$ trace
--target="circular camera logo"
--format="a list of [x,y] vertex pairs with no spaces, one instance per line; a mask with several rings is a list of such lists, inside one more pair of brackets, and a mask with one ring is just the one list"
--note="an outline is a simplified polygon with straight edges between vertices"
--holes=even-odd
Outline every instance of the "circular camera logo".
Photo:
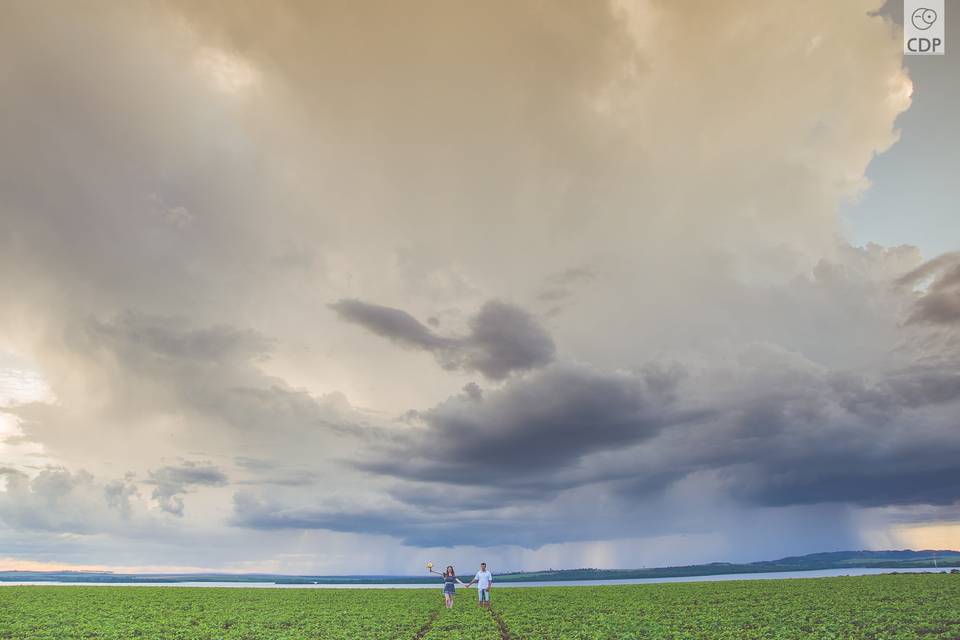
[[914,27],[919,30],[928,30],[936,21],[938,16],[934,10],[926,8],[918,8],[912,13],[911,20]]

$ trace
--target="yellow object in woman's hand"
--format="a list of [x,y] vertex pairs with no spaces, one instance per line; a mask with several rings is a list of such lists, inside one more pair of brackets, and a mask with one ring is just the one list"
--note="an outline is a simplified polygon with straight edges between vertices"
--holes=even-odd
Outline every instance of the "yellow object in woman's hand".
[[433,564],[432,562],[428,562],[426,565],[426,568],[429,570],[431,570],[433,566]]

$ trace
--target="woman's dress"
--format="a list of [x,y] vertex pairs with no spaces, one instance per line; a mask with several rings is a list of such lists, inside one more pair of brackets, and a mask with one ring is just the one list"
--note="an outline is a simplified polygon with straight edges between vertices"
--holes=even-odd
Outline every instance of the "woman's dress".
[[443,593],[446,595],[455,595],[455,588],[456,576],[443,575],[444,582],[443,589]]

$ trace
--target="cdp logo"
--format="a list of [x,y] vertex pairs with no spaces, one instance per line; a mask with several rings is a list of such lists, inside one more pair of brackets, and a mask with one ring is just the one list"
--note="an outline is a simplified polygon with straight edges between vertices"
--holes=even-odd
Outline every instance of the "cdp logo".
[[944,0],[904,0],[904,55],[945,55]]
[[938,16],[934,10],[927,8],[919,8],[911,15],[911,21],[914,27],[919,30],[928,30],[936,21]]

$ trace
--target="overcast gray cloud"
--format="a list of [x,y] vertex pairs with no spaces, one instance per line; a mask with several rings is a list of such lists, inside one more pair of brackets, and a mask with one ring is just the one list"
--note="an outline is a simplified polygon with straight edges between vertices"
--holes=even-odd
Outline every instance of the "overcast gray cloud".
[[227,484],[227,477],[220,469],[208,464],[201,464],[187,461],[175,466],[166,466],[149,472],[149,479],[145,482],[155,486],[152,495],[162,510],[177,516],[183,516],[184,505],[182,495],[197,486],[223,486]]
[[128,500],[135,492],[127,478],[103,484],[88,471],[72,471],[62,468],[48,467],[30,475],[24,470],[7,467],[0,469],[5,488],[0,494],[0,521],[5,527],[22,532],[70,533],[84,535],[108,532],[121,528],[141,529],[136,523],[128,522],[132,511]]
[[568,525],[562,512],[543,513],[533,527],[528,521],[519,521],[507,512],[464,510],[463,505],[456,507],[456,518],[436,510],[415,511],[401,504],[373,509],[345,508],[341,505],[289,506],[259,499],[248,494],[238,493],[235,498],[234,523],[241,526],[262,530],[315,529],[399,538],[403,543],[416,547],[473,546],[488,547],[509,540],[511,544],[535,549],[549,542],[565,542],[595,538],[599,531],[594,527],[588,527],[589,534],[581,527]]
[[132,511],[132,505],[131,500],[139,496],[139,491],[137,485],[134,481],[135,475],[129,472],[123,479],[114,480],[107,483],[104,488],[104,494],[108,506],[117,510],[125,517],[129,517]]

